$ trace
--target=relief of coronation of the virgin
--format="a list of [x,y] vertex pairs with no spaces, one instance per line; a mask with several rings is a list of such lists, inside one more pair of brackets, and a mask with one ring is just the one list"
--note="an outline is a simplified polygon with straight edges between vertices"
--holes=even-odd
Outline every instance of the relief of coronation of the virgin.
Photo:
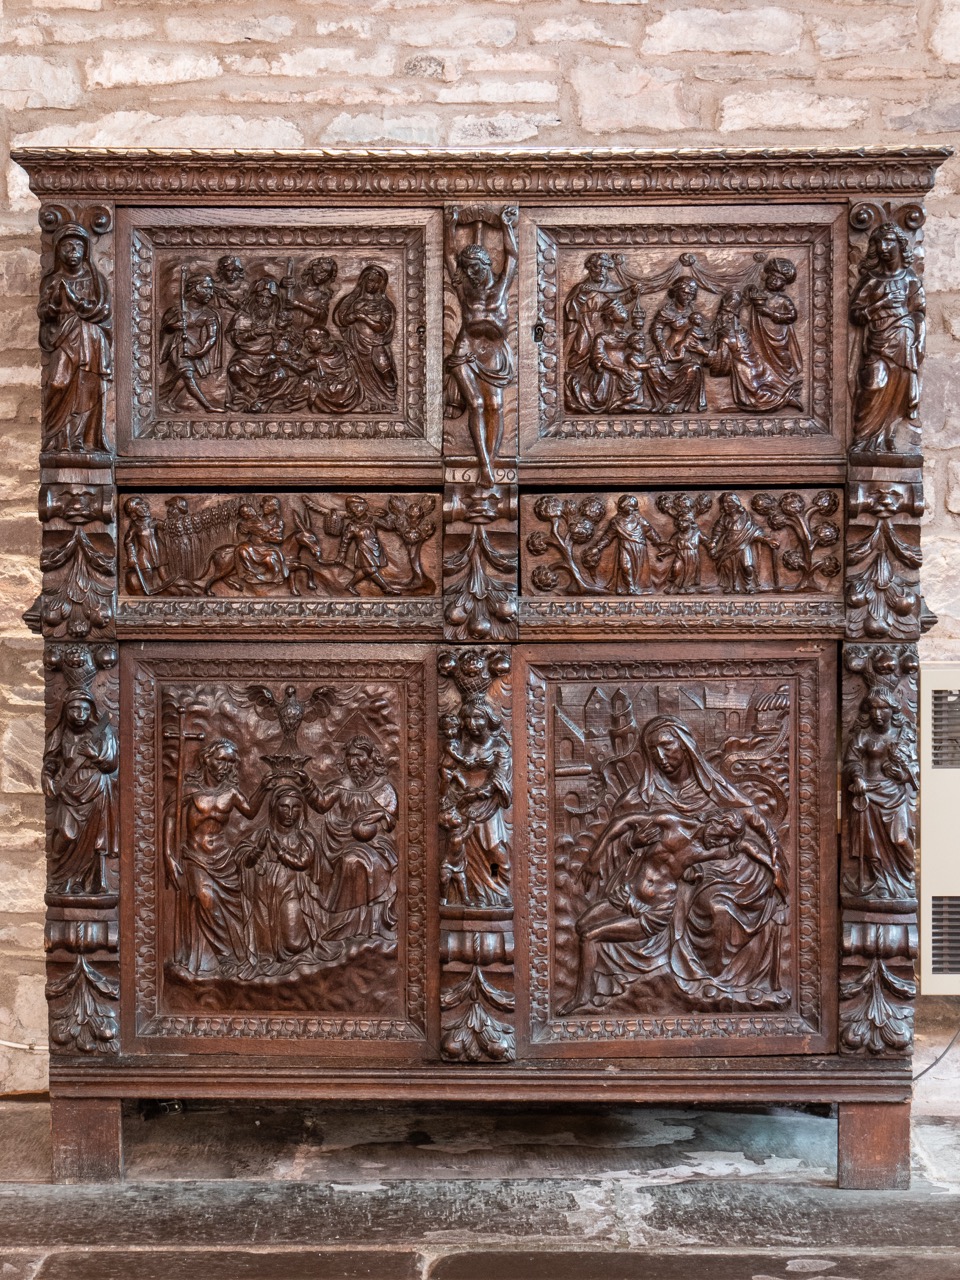
[[167,686],[163,696],[162,868],[158,869],[165,912],[166,986],[174,1007],[268,1007],[395,1013],[398,870],[403,858],[401,804],[396,777],[400,748],[395,685],[360,680],[348,683],[198,684]]
[[169,275],[159,327],[160,377],[158,407],[161,414],[192,412],[255,415],[294,412],[317,415],[397,411],[398,377],[393,348],[397,319],[388,269],[376,262],[342,264],[334,257],[267,259],[226,253],[207,263],[182,264]]
[[791,683],[775,679],[685,682],[671,689],[648,682],[606,685],[561,681],[556,689],[552,717],[553,754],[554,1012],[561,1017],[589,1014],[660,1014],[674,1010],[779,1010],[792,1004],[795,985],[791,970],[791,728],[797,714]]
[[798,266],[788,257],[753,254],[741,267],[714,268],[687,252],[663,269],[640,277],[623,254],[595,251],[582,260],[583,277],[566,291],[562,306],[564,341],[564,394],[567,410],[573,414],[695,413],[736,410],[762,412],[804,408],[804,372],[797,303],[790,293],[798,278]]

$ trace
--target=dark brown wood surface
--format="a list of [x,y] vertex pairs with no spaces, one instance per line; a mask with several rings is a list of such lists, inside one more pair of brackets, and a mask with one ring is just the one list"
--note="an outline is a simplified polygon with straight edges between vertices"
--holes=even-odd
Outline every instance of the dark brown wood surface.
[[48,970],[57,1169],[64,1179],[120,1176],[119,1098],[149,1096],[839,1101],[842,1184],[902,1186],[906,1155],[916,924],[916,642],[926,621],[919,585],[919,403],[924,345],[923,204],[944,150],[842,152],[638,153],[17,153],[42,201],[42,596],[26,620],[44,635],[47,676]]

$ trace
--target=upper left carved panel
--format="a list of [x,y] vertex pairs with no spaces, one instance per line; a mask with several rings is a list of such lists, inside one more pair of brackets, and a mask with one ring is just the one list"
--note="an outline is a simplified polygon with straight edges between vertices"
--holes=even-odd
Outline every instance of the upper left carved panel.
[[126,211],[119,220],[118,296],[130,300],[118,309],[118,452],[125,457],[202,459],[301,458],[319,462],[436,460],[441,441],[440,384],[439,315],[440,215],[427,211],[285,211],[280,219],[261,210]]

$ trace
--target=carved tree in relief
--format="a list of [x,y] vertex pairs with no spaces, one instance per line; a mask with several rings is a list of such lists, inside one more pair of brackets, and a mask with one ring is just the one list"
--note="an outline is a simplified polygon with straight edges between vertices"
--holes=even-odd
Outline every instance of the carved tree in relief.
[[[516,274],[518,254],[516,231],[518,212],[514,206],[502,207],[497,216],[501,236],[503,261],[499,273],[495,273],[489,252],[481,243],[482,227],[493,219],[490,210],[479,208],[448,208],[445,223],[444,252],[449,281],[460,307],[460,327],[446,360],[448,417],[467,413],[468,426],[483,485],[495,485],[494,467],[502,446],[504,428],[503,389],[515,380],[514,356],[510,344],[509,292]],[[476,233],[473,242],[458,249],[458,229],[465,224],[472,224]]]
[[502,710],[496,709],[490,695],[510,671],[510,655],[504,650],[464,649],[439,653],[439,671],[455,686],[460,698],[455,710],[443,711],[440,718],[439,816],[442,844],[440,875],[442,969],[441,992],[441,1053],[446,1060],[463,1062],[512,1060],[516,1053],[513,1026],[502,1018],[513,1011],[512,855],[509,816],[513,798],[512,749]]
[[[723,594],[746,595],[762,592],[821,592],[842,571],[838,557],[823,552],[839,544],[840,526],[828,518],[839,508],[839,495],[833,491],[681,492],[679,493],[572,496],[544,495],[534,501],[531,514],[549,528],[528,533],[525,545],[530,557],[551,557],[529,571],[529,583],[536,591],[567,595]],[[704,519],[716,501],[718,510],[711,523]]]
[[106,448],[106,388],[113,379],[111,301],[107,280],[93,261],[94,238],[111,230],[111,217],[103,210],[93,210],[90,231],[77,220],[64,221],[64,215],[73,218],[73,212],[52,205],[41,211],[41,225],[53,234],[54,266],[41,279],[39,311],[40,344],[45,355],[43,385],[42,452],[46,454],[88,455],[102,453]]

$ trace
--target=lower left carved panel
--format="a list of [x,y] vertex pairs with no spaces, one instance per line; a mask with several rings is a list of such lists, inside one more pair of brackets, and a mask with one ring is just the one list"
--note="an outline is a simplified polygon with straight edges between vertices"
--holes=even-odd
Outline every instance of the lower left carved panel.
[[168,1039],[311,1041],[310,1051],[342,1051],[350,1041],[406,1042],[408,1055],[425,1037],[425,1013],[426,707],[432,673],[424,649],[392,649],[390,658],[373,648],[230,646],[229,657],[206,646],[152,646],[124,655],[125,702],[139,749],[130,763],[123,794],[132,797],[125,818],[124,873],[137,909],[124,973],[132,974],[140,1048]]

